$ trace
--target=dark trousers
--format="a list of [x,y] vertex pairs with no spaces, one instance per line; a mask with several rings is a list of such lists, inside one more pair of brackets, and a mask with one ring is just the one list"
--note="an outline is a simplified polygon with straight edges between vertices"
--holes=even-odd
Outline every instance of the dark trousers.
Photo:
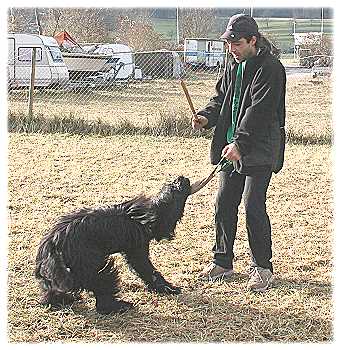
[[271,227],[269,218],[266,211],[266,195],[272,174],[270,169],[263,169],[248,175],[243,175],[233,171],[221,171],[219,179],[219,189],[217,195],[215,207],[215,220],[216,242],[213,248],[214,256],[214,263],[225,268],[233,268],[233,247],[236,235],[238,216],[238,208],[243,196],[246,218],[246,225],[251,256],[252,261],[251,266],[257,266],[269,269],[273,272],[273,269],[271,261],[272,255]]

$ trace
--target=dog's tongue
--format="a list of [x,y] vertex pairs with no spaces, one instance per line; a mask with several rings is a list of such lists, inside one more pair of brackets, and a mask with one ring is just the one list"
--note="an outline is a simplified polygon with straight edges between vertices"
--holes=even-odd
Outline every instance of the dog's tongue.
[[215,171],[213,171],[210,175],[203,179],[195,182],[191,185],[191,195],[197,192],[201,189],[214,177]]

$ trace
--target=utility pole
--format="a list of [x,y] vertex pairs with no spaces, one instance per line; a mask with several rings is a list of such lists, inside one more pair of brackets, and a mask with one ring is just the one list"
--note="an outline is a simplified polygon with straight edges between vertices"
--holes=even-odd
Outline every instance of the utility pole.
[[14,8],[10,7],[10,20],[13,25],[14,21],[13,9]]
[[294,59],[296,59],[297,53],[296,36],[295,38],[296,30],[296,19],[294,16],[293,21],[293,29],[294,45]]
[[321,11],[321,40],[322,40],[324,29],[324,9],[322,6]]
[[38,34],[41,35],[43,34],[42,31],[40,19],[39,15],[38,10],[36,7],[34,10],[36,19],[36,23],[38,28]]
[[176,37],[177,45],[179,45],[179,40],[180,42],[179,35],[179,9],[177,5],[176,10]]

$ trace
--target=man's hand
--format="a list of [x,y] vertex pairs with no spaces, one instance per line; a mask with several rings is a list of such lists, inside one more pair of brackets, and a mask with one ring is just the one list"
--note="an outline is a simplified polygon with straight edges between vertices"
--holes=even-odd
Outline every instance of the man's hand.
[[241,155],[237,147],[234,143],[230,143],[232,144],[228,144],[222,151],[222,152],[221,156],[231,161],[236,161],[240,160],[241,156]]
[[194,114],[192,118],[192,128],[195,130],[199,130],[201,129],[208,124],[208,119],[206,117]]

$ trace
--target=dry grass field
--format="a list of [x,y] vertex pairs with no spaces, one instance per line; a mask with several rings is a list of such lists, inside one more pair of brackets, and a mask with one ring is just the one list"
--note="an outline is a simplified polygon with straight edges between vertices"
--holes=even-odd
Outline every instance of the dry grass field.
[[[77,93],[59,92],[55,90],[35,91],[34,108],[34,113],[45,118],[68,116],[89,121],[97,121],[113,125],[119,125],[127,121],[138,127],[149,125],[154,126],[162,116],[170,116],[175,119],[190,115],[190,109],[177,80],[169,80],[159,79],[140,83],[132,83],[126,86],[113,86],[111,90],[86,89]],[[331,136],[332,124],[330,118],[331,108],[329,100],[332,94],[330,80],[303,78],[296,76],[289,76],[287,86],[287,129],[289,136],[304,143],[308,142],[310,138],[321,140]],[[194,104],[197,110],[205,105],[209,97],[213,92],[217,76],[202,73],[190,76],[187,85]],[[10,111],[15,114],[26,113],[27,109],[27,90],[10,93],[9,102]]]
[[[151,258],[156,266],[174,284],[183,287],[180,296],[162,296],[146,292],[141,281],[129,271],[123,260],[119,260],[122,271],[122,297],[134,303],[135,308],[123,315],[102,316],[95,312],[93,296],[84,293],[82,301],[62,310],[52,311],[38,304],[39,290],[33,274],[36,250],[40,239],[58,215],[79,207],[119,202],[141,193],[152,194],[158,191],[164,182],[182,174],[195,181],[206,175],[212,169],[208,157],[210,140],[204,137],[191,138],[120,135],[105,137],[89,135],[10,133],[8,178],[9,200],[8,299],[8,340],[13,343],[61,342],[67,343],[174,342],[331,342],[333,338],[333,324],[334,314],[332,293],[333,261],[333,197],[331,144],[322,141],[330,138],[332,127],[331,118],[332,88],[329,80],[292,79],[288,84],[287,107],[287,127],[294,136],[287,146],[285,167],[281,172],[273,177],[268,196],[268,209],[273,229],[273,261],[276,277],[274,287],[262,295],[246,291],[246,271],[250,260],[242,205],[240,209],[239,227],[235,248],[235,267],[237,274],[232,280],[218,283],[203,283],[197,280],[197,275],[210,260],[214,238],[213,217],[214,200],[217,187],[217,178],[188,200],[183,220],[177,227],[175,241],[152,244]],[[203,93],[198,91],[192,95],[197,106],[204,104]],[[181,111],[188,108],[184,100],[183,105],[173,105]],[[157,112],[148,113],[146,103],[142,110],[150,117]],[[105,103],[92,110],[105,111]],[[133,115],[135,110],[125,107],[125,113]]]

